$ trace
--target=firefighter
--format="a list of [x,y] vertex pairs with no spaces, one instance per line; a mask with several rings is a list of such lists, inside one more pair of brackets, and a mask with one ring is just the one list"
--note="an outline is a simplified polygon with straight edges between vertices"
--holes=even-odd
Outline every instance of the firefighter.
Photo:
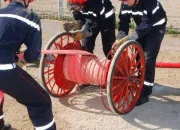
[[[41,50],[42,38],[40,20],[38,16],[33,12],[27,9],[29,3],[33,2],[33,0],[10,0],[10,3],[4,8],[0,9],[0,68],[0,90],[14,98],[21,104],[27,107],[28,113],[33,125],[35,130],[56,130],[55,122],[53,117],[52,110],[52,105],[50,97],[46,91],[24,70],[20,68],[17,64],[18,60],[22,61],[24,60],[29,63],[31,63],[37,60],[40,54]],[[18,59],[17,53],[18,53],[20,48],[23,43],[25,44],[27,48],[24,53],[24,58]],[[10,125],[6,126],[4,123],[0,124],[0,130],[9,130],[11,126]],[[0,117],[3,117],[2,112],[0,112]],[[5,2],[8,0],[4,0]]]
[[115,17],[114,8],[110,0],[67,0],[67,4],[70,11],[72,11],[74,18],[77,22],[78,23],[65,23],[63,28],[67,31],[80,29],[82,29],[77,31],[73,32],[72,36],[73,36],[75,40],[82,40],[82,43],[83,47],[86,47],[87,51],[91,53],[93,53],[93,52],[95,45],[95,41],[97,37],[97,36],[101,31],[101,33],[103,48],[104,55],[107,56],[115,40]]
[[[116,53],[115,52],[119,46],[128,40],[137,40],[141,45],[143,49],[145,57],[145,79],[139,100],[138,100],[136,105],[138,106],[143,104],[149,101],[149,97],[152,93],[152,89],[154,84],[156,59],[159,52],[160,46],[164,36],[165,32],[165,28],[167,21],[166,13],[158,0],[120,0],[122,1],[119,16],[119,23],[118,34],[115,42],[112,47],[112,53]],[[135,32],[130,35],[129,32],[129,28],[130,18],[133,18],[134,22],[135,22],[136,26]]]

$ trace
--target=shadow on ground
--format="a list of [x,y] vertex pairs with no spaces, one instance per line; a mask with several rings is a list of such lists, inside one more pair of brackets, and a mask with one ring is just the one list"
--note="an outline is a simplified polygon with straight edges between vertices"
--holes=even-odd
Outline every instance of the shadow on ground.
[[144,130],[151,130],[164,129],[166,128],[174,130],[179,130],[180,128],[180,122],[179,124],[180,116],[180,103],[177,98],[180,96],[180,88],[173,88],[170,86],[165,86],[157,84],[156,83],[153,92],[153,94],[149,102],[148,103],[138,107],[135,107],[129,114],[122,116],[122,118],[132,125]]
[[[59,100],[61,104],[70,108],[73,109],[85,112],[96,114],[102,114],[106,115],[113,116],[112,112],[106,109],[103,104],[102,101],[100,90],[100,88],[96,86],[89,86],[85,88],[84,89],[79,91],[75,94],[69,97],[64,98],[60,98]],[[107,99],[105,94],[104,97],[105,104],[107,104],[106,99]],[[105,89],[102,90],[105,91]]]
[[[180,88],[173,88],[170,86],[165,86],[157,84],[156,83],[153,92],[153,94],[150,99],[150,102],[138,107],[136,107],[129,113],[125,115],[121,115],[119,116],[132,125],[139,128],[140,129],[146,130],[161,129],[168,128],[174,130],[179,130],[180,128],[180,122],[179,124],[180,116],[180,103],[177,98],[175,97],[180,96]],[[72,97],[64,98],[59,100],[61,104],[75,110],[91,113],[96,114],[102,114],[108,116],[113,116],[117,117],[112,112],[107,110],[103,105],[101,101],[101,97],[99,91],[100,91],[98,87],[93,87],[89,87],[84,89],[77,93],[73,96]]]

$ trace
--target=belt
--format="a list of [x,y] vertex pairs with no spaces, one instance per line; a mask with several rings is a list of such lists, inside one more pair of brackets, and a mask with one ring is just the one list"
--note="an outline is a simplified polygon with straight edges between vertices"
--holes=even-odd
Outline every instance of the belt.
[[16,64],[14,63],[10,64],[0,64],[0,70],[10,70],[16,68]]

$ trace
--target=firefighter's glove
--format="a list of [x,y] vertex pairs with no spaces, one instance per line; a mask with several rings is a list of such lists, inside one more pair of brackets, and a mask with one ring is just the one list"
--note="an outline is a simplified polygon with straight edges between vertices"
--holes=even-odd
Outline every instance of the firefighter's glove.
[[117,38],[116,41],[113,43],[112,48],[111,54],[114,55],[118,48],[124,43],[130,39],[128,38],[130,37],[126,36],[123,38],[119,40]]
[[88,37],[91,37],[92,35],[92,30],[90,29],[88,29],[84,27],[80,30],[71,32],[71,36],[75,39],[74,40],[78,41]]
[[119,31],[117,35],[117,39],[119,39],[119,40],[128,35],[123,31]]
[[71,22],[63,24],[64,30],[67,32],[71,31],[80,30],[82,28],[82,24],[79,22]]
[[113,56],[119,47],[124,43],[129,40],[137,40],[139,38],[137,33],[134,33],[131,35],[126,36],[119,40],[120,39],[116,39],[116,40],[112,46],[112,51],[111,52],[112,56]]
[[73,32],[71,36],[72,36],[74,40],[79,41],[83,39],[84,38],[83,33],[82,31],[75,31],[77,32]]

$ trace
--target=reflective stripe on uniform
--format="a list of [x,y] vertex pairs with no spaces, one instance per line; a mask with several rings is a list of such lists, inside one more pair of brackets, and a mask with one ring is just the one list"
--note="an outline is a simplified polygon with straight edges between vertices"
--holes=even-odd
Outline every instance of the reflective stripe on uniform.
[[[160,10],[159,4],[158,2],[156,8],[153,9],[152,14],[155,14],[156,13],[159,8]],[[145,12],[143,13],[147,15],[148,14],[146,10],[142,11]]]
[[143,12],[138,11],[136,12],[132,12],[132,15],[141,15],[142,17],[143,13]]
[[10,64],[0,64],[0,70],[10,70],[16,68],[16,64],[14,63]]
[[105,11],[105,7],[103,7],[102,12],[101,10],[100,15],[102,15]]
[[158,4],[157,6],[152,12],[152,14],[156,13],[156,11],[160,8]]
[[144,12],[143,10],[144,14],[146,14],[147,16],[147,11],[145,9]]
[[166,19],[164,18],[162,19],[153,25],[154,26],[161,25],[166,22]]
[[137,11],[138,12],[133,12],[130,10],[125,10],[120,13],[122,14],[127,14],[138,15],[142,16],[143,14],[143,12]]
[[144,81],[144,85],[149,86],[153,86],[155,84],[153,83],[149,83],[151,82]]
[[51,127],[52,125],[53,127],[54,122],[55,124],[54,118],[50,123],[44,126],[39,127],[35,127],[35,130],[45,130]]
[[112,10],[108,12],[105,14],[105,18],[107,18],[114,14],[114,9],[112,9]]
[[1,115],[0,118],[0,120],[3,119],[4,115]]
[[122,14],[131,14],[132,12],[132,10],[125,10],[120,13]]
[[98,17],[96,16],[98,15],[90,11],[86,12],[87,13],[83,12],[80,12],[85,15],[90,15],[90,14],[94,16],[94,17]]
[[0,14],[0,17],[4,17],[13,18],[17,19],[29,25],[34,28],[36,28],[39,32],[40,30],[40,26],[32,21],[30,21],[30,20],[20,16],[12,14]]
[[[102,15],[105,11],[105,7],[103,7],[102,12],[101,10],[100,15]],[[104,4],[104,0],[102,0],[102,4]]]

